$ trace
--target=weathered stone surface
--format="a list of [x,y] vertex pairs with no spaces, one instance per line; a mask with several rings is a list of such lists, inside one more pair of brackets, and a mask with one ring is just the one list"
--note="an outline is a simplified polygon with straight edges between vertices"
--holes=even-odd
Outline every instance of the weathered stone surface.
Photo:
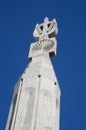
[[18,82],[15,86],[14,90],[14,94],[13,96],[11,105],[8,119],[7,123],[6,130],[59,130],[60,106],[60,90],[58,82],[56,78],[56,76],[50,60],[50,57],[56,54],[56,40],[54,36],[56,35],[57,31],[57,25],[55,20],[51,21],[47,20],[49,19],[47,17],[44,21],[44,23],[40,25],[37,25],[35,30],[34,33],[34,37],[36,38],[37,42],[31,44],[30,52],[29,54],[29,58],[31,59],[30,63],[26,68],[24,72]]

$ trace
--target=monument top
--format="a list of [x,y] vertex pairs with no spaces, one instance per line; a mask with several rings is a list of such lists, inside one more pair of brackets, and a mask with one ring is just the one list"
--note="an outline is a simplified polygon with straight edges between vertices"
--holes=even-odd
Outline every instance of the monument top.
[[53,21],[48,21],[50,20],[46,17],[44,20],[44,23],[40,24],[37,24],[34,30],[33,35],[36,41],[36,42],[31,44],[29,55],[29,58],[32,59],[32,57],[36,56],[35,57],[41,54],[45,54],[48,53],[50,57],[53,56],[57,55],[56,54],[56,50],[57,42],[55,37],[58,32],[57,23],[55,19],[51,20]]
[[35,36],[36,41],[40,41],[39,40],[48,38],[55,37],[55,36],[58,32],[57,24],[55,19],[54,19],[51,21],[50,22],[47,16],[44,20],[44,23],[40,24],[37,24],[33,33],[34,38]]

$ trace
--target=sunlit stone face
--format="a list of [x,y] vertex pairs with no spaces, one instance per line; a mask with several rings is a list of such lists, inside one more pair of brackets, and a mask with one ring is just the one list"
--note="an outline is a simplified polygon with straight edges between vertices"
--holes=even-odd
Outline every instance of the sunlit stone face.
[[36,42],[31,44],[31,46],[29,54],[29,58],[32,59],[32,57],[40,54],[40,52],[43,53],[47,53],[51,56],[49,57],[57,55],[56,54],[57,42],[55,38],[55,36],[58,32],[57,24],[55,19],[54,19],[51,21],[48,20],[48,18],[45,18],[44,21],[45,22],[41,24],[37,24],[33,34],[34,38],[35,36]]
[[37,25],[34,31],[34,36],[36,40],[36,42],[31,44],[29,55],[29,57],[31,60],[29,64],[26,68],[24,72],[20,78],[18,82],[15,86],[14,92],[11,105],[8,119],[7,123],[6,130],[59,130],[60,106],[60,90],[57,78],[56,77],[52,64],[50,60],[50,57],[56,55],[56,46],[57,42],[56,41],[55,36],[58,31],[57,26],[55,19],[51,21],[48,20],[48,18],[45,18],[44,23]]

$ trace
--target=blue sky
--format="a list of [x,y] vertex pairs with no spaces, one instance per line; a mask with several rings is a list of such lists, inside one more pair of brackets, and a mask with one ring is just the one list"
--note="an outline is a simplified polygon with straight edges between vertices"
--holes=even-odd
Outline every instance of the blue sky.
[[84,0],[58,0],[52,0],[54,1],[46,0],[41,1],[39,0],[14,0],[16,1],[8,0],[4,0],[2,1],[0,0],[0,130],[4,130],[5,128],[10,105],[14,86],[18,79],[21,75],[29,62],[28,57],[27,59],[30,45],[30,43],[34,42],[34,39],[32,35],[36,23],[40,23],[44,21],[43,20],[47,15],[51,20],[55,17],[58,23],[59,33],[57,37],[56,37],[58,42],[57,53],[57,57],[53,58],[52,60],[55,70],[60,85],[61,91],[61,117],[60,130],[86,130],[86,1]]

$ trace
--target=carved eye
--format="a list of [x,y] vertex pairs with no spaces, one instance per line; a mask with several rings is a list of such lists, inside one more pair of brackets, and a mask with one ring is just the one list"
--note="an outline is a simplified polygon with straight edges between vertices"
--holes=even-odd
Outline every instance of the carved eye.
[[48,25],[47,34],[49,32],[50,22]]
[[40,26],[41,31],[43,31],[43,26]]
[[50,22],[48,25],[48,29],[50,26]]

